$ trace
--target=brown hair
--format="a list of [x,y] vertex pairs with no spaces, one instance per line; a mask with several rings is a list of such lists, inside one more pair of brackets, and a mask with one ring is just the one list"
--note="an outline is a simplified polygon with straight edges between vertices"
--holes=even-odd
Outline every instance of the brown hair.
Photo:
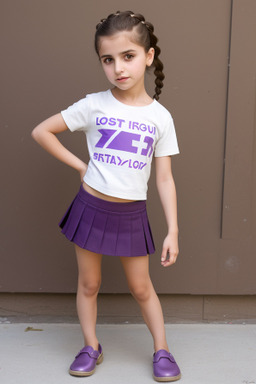
[[135,14],[131,11],[127,11],[121,12],[119,11],[114,14],[110,14],[106,19],[102,19],[100,23],[98,23],[96,27],[95,40],[95,50],[99,56],[99,38],[103,36],[110,36],[118,32],[123,31],[131,31],[136,28],[135,33],[136,31],[135,37],[136,43],[143,47],[147,53],[150,48],[154,48],[155,52],[153,64],[155,68],[154,73],[156,77],[155,82],[155,93],[153,97],[154,99],[158,100],[163,86],[164,75],[163,70],[163,63],[158,58],[161,51],[157,44],[158,40],[154,33],[154,26],[149,22],[145,21],[145,18],[140,14]]

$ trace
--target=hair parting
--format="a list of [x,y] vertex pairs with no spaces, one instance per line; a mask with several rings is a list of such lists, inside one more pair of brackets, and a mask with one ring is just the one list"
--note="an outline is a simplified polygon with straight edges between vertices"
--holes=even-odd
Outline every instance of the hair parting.
[[161,50],[157,44],[158,40],[154,33],[154,26],[150,22],[146,21],[143,15],[130,11],[126,11],[122,12],[118,11],[116,13],[110,14],[107,18],[103,18],[96,26],[95,41],[95,50],[99,56],[99,41],[100,37],[106,36],[110,36],[118,32],[125,31],[132,31],[135,27],[135,35],[136,43],[143,47],[147,53],[150,48],[153,48],[155,52],[153,64],[154,68],[155,82],[155,93],[153,97],[154,99],[159,100],[159,96],[163,87],[163,81],[165,77],[163,71],[163,64],[159,57]]

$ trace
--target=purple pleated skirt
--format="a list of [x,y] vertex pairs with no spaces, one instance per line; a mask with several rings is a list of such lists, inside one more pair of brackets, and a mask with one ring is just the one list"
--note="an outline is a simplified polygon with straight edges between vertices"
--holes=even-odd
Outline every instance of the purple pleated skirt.
[[85,191],[82,184],[78,193],[60,222],[59,225],[68,240],[72,241],[80,247],[96,253],[107,255],[132,257],[139,256],[144,256],[155,252],[154,244],[146,209],[146,201],[139,201],[124,203],[105,201],[94,196]]

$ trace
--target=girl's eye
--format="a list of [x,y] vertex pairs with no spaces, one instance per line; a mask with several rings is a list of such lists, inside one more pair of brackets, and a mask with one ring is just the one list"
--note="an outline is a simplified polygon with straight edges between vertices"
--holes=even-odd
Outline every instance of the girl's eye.
[[112,58],[106,58],[102,61],[106,64],[108,64],[112,62]]
[[134,56],[130,54],[126,54],[125,57],[126,60],[131,60]]

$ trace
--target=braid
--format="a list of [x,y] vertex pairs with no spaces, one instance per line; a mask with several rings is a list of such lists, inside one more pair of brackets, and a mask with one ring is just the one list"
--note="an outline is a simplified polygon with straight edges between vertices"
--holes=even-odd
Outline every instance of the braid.
[[154,99],[159,100],[159,95],[161,94],[161,90],[163,87],[163,81],[165,77],[164,73],[163,72],[163,64],[159,57],[161,50],[157,44],[158,40],[154,33],[154,25],[149,22],[145,21],[145,19],[143,15],[139,14],[134,14],[130,11],[130,16],[138,20],[138,22],[144,25],[147,29],[149,34],[150,40],[150,46],[154,48],[155,52],[155,53],[153,64],[154,68],[155,66],[154,75],[156,76],[155,83],[155,93],[153,97]]
[[165,77],[165,76],[163,72],[163,64],[162,62],[159,58],[161,51],[158,45],[157,44],[158,38],[154,35],[153,31],[149,30],[152,47],[155,49],[155,54],[153,64],[155,68],[154,73],[156,77],[155,82],[155,93],[153,97],[154,99],[159,100],[159,95],[161,94],[161,90],[163,87],[163,81]]
[[101,19],[100,23],[98,23],[96,27],[95,42],[95,49],[98,54],[99,36],[109,36],[119,31],[125,31],[123,30],[131,31],[136,26],[136,39],[139,44],[144,47],[146,53],[152,47],[155,51],[154,61],[153,61],[155,79],[155,93],[153,97],[154,99],[159,100],[159,95],[161,94],[161,90],[163,86],[163,81],[165,77],[163,71],[163,64],[159,58],[160,53],[161,51],[157,44],[158,40],[154,33],[154,26],[149,22],[145,21],[144,16],[138,13],[134,13],[131,11],[126,11],[122,12],[118,11],[116,13],[112,13],[105,19]]

